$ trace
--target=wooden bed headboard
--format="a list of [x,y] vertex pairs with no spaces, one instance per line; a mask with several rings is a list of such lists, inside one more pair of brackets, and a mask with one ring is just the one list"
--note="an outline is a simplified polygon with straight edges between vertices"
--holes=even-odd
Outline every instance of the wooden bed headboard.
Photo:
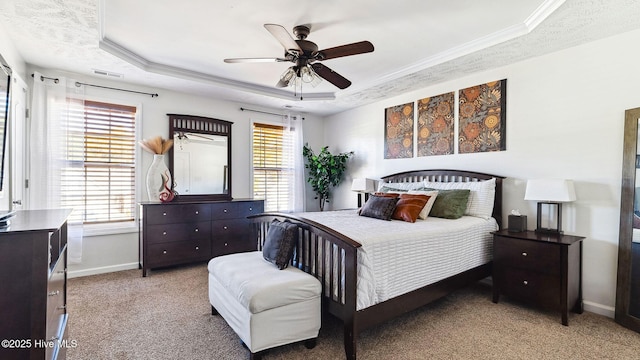
[[494,205],[492,215],[496,220],[501,229],[503,223],[502,214],[502,182],[505,177],[491,174],[459,170],[441,170],[421,170],[402,172],[382,177],[382,180],[387,183],[408,182],[417,182],[425,180],[435,182],[471,182],[487,180],[495,177],[496,183]]

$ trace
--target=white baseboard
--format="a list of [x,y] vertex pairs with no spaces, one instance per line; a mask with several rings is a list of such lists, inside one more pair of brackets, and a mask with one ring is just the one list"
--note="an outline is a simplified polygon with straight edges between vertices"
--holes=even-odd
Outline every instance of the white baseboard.
[[606,316],[610,318],[614,318],[615,314],[615,308],[613,307],[600,304],[584,300],[583,299],[584,309],[586,311],[587,311],[601,315]]
[[86,269],[76,270],[72,270],[68,271],[67,277],[70,278],[80,277],[100,274],[121,271],[127,270],[138,269],[140,265],[136,262],[134,263],[122,264],[102,267]]

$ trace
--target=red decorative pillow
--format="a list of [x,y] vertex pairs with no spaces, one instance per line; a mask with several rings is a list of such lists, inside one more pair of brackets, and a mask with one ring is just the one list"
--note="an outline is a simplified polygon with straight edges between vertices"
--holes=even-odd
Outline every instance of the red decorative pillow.
[[408,222],[415,222],[424,206],[426,205],[430,197],[431,196],[416,194],[400,194],[399,198],[392,216],[392,219],[402,220]]

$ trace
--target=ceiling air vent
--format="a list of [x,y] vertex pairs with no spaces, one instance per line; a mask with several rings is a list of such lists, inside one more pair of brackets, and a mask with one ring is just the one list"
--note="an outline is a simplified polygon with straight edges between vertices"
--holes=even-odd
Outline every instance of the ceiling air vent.
[[123,78],[123,74],[102,70],[96,69],[92,69],[94,73],[94,74],[102,76],[110,77],[115,78]]

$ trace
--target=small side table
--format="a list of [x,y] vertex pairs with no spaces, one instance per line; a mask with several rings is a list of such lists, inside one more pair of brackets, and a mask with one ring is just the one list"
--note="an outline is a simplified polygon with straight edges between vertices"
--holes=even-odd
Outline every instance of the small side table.
[[582,241],[585,237],[559,234],[547,234],[537,233],[533,231],[513,232],[506,230],[501,230],[493,233],[494,237],[493,256],[493,302],[498,303],[500,294],[525,302],[549,309],[560,310],[563,325],[568,326],[568,309],[580,314],[583,312],[582,289]]

